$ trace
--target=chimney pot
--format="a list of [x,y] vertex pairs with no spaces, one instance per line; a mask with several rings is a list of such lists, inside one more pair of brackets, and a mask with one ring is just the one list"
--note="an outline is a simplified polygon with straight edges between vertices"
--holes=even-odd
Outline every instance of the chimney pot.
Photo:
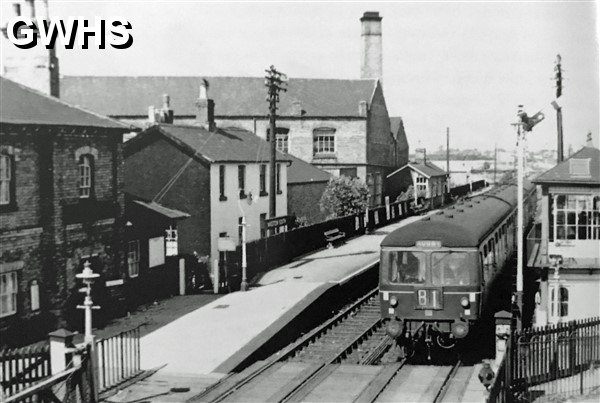
[[359,116],[363,116],[366,117],[367,115],[367,101],[364,100],[360,100],[358,110]]
[[196,123],[202,126],[208,130],[213,132],[216,128],[216,125],[214,121],[214,101],[208,98],[208,92],[209,84],[207,80],[201,79],[200,86],[199,97],[196,101],[197,110]]
[[163,108],[168,109],[170,108],[170,96],[167,94],[163,94]]
[[294,100],[292,104],[292,114],[295,116],[302,116],[303,112],[302,109],[302,105],[301,101],[297,100]]

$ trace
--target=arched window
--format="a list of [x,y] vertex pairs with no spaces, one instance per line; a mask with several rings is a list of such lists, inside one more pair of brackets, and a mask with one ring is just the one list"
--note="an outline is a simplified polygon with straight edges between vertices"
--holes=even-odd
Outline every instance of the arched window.
[[14,202],[15,196],[14,180],[13,163],[13,159],[11,155],[2,153],[0,156],[0,205],[3,206],[8,205]]
[[557,318],[562,318],[568,316],[569,290],[565,287],[561,286],[551,287],[551,316]]
[[336,130],[333,128],[318,128],[313,130],[313,155],[324,154],[331,154],[335,153],[335,134]]
[[80,156],[79,161],[79,198],[89,198],[93,195],[94,175],[94,157],[90,154],[85,154]]

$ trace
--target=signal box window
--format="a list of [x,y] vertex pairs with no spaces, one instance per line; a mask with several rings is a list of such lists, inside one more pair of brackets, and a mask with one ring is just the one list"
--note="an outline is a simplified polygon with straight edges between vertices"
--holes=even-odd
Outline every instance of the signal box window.
[[460,285],[467,285],[472,283],[470,270],[471,272],[472,265],[467,253],[463,252],[434,252],[432,255],[432,281],[433,285],[443,286]]
[[384,272],[388,272],[388,280],[393,283],[421,284],[426,282],[426,254],[422,252],[401,251],[399,252],[385,252],[381,262],[384,264]]

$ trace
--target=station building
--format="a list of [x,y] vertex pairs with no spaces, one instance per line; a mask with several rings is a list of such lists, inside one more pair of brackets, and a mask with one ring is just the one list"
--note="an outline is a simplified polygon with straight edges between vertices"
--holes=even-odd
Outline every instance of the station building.
[[539,176],[533,181],[541,192],[541,211],[540,222],[535,225],[527,236],[528,269],[538,271],[539,289],[536,296],[535,317],[536,325],[554,324],[577,319],[600,316],[600,150],[593,147],[584,147],[564,161]]
[[[0,147],[0,336],[3,342],[17,341],[24,344],[45,334],[68,319],[69,299],[81,304],[82,296],[78,291],[82,283],[74,277],[82,268],[85,261],[90,261],[93,270],[101,275],[97,283],[106,294],[112,291],[106,285],[123,279],[124,255],[122,247],[124,201],[122,191],[122,136],[131,129],[121,122],[80,109],[4,78],[0,78],[0,91],[2,102],[0,113],[0,132],[2,139]],[[117,305],[104,306],[106,314]]]

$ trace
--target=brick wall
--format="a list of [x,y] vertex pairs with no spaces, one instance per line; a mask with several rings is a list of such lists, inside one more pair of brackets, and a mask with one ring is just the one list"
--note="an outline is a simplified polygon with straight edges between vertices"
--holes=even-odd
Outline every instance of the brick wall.
[[[0,231],[0,262],[7,267],[15,267],[15,262],[24,262],[18,273],[18,305],[16,314],[0,319],[0,334],[6,344],[26,344],[65,322],[70,297],[75,303],[81,303],[82,295],[76,291],[80,286],[74,276],[81,268],[80,261],[83,256],[97,255],[94,270],[99,271],[103,279],[120,278],[124,256],[121,249],[123,197],[121,191],[122,179],[120,134],[91,128],[69,128],[37,126],[2,125],[3,146],[14,152],[16,183],[16,210],[1,212],[2,227]],[[94,169],[96,198],[88,201],[77,220],[69,218],[66,209],[70,206],[81,210],[78,185],[79,169],[75,151],[84,147],[96,149]],[[31,308],[30,288],[34,279],[39,285],[40,309],[33,312]],[[100,202],[111,206],[100,219],[95,215]]]
[[291,184],[288,185],[288,211],[290,215],[294,215],[298,218],[305,217],[310,225],[316,223],[326,220],[326,214],[320,210],[319,205],[320,200],[328,182],[311,182],[313,183]]

